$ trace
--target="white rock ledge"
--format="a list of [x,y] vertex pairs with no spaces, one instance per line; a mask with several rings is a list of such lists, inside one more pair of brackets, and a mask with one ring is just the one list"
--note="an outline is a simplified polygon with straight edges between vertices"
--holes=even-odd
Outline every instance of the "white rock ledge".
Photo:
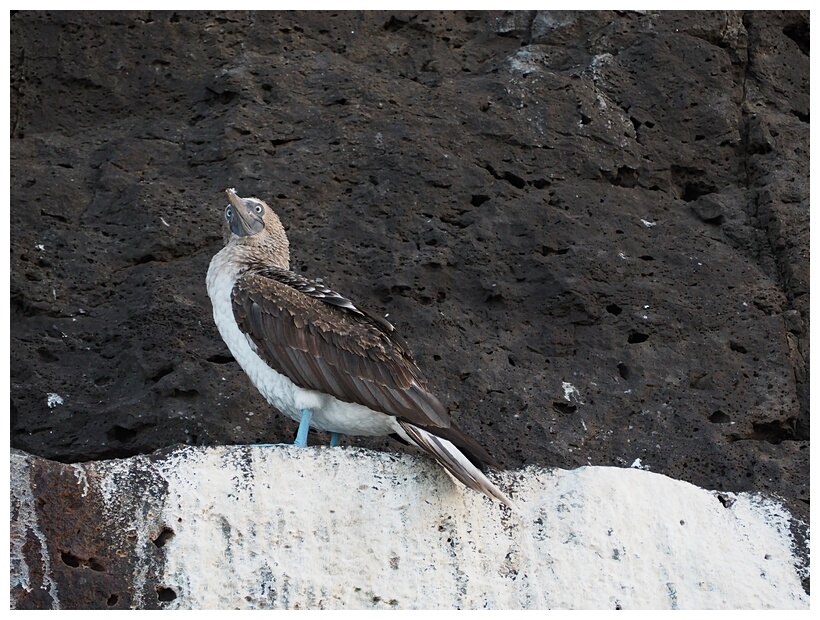
[[[78,492],[87,484],[103,496],[107,514],[101,517],[112,527],[143,540],[155,540],[159,529],[166,528],[162,582],[177,595],[166,608],[197,609],[294,608],[309,609],[482,609],[639,609],[704,609],[809,608],[809,598],[802,589],[790,531],[790,515],[780,504],[753,494],[716,493],[643,470],[588,466],[571,471],[532,468],[492,476],[520,507],[518,514],[456,484],[433,462],[424,458],[347,448],[253,447],[179,448],[164,455],[76,465]],[[139,569],[134,574],[134,591],[141,590]]]

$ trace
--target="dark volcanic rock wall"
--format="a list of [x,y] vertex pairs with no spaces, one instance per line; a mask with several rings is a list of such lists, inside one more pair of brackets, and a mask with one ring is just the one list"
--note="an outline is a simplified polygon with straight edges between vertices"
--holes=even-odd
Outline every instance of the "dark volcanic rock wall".
[[[404,334],[453,416],[509,469],[528,463],[571,468],[587,464],[634,464],[711,489],[774,491],[805,519],[809,504],[809,13],[386,13],[18,13],[11,17],[11,445],[48,458],[67,462],[142,454],[177,443],[211,444],[291,441],[296,424],[270,410],[232,359],[213,325],[203,280],[210,258],[220,247],[225,187],[268,200],[289,228],[295,270],[324,282],[392,320]],[[346,438],[352,444],[394,450],[402,448],[388,440]]]

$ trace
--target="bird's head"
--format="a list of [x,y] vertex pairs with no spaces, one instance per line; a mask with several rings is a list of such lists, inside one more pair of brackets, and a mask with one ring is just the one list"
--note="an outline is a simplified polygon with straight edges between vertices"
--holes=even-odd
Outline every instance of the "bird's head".
[[263,201],[257,198],[241,198],[234,189],[226,189],[229,202],[224,211],[225,233],[226,244],[247,246],[273,253],[277,263],[285,263],[278,265],[287,268],[289,260],[289,244],[282,224],[275,212]]

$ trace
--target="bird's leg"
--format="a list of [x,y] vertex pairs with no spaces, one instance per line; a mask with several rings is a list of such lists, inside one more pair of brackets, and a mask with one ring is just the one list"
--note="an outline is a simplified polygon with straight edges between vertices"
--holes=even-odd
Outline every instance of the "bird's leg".
[[312,413],[311,409],[305,409],[301,411],[301,418],[295,441],[291,444],[285,444],[281,443],[277,444],[252,444],[258,447],[285,446],[294,445],[298,447],[306,447]]
[[335,447],[339,446],[341,437],[341,433],[332,433],[331,436],[330,443],[330,447]]
[[300,447],[306,447],[312,412],[310,409],[303,409],[301,412],[301,418],[296,438],[294,445]]

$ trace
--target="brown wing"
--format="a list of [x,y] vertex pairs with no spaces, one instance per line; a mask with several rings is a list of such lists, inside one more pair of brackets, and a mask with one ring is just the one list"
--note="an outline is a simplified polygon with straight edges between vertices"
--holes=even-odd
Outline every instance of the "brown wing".
[[232,292],[233,311],[239,327],[256,346],[258,354],[273,368],[301,387],[330,394],[342,401],[356,403],[423,427],[449,429],[451,422],[444,406],[429,390],[410,354],[401,341],[391,336],[392,326],[383,321],[384,325],[343,298],[323,287],[315,294],[308,293],[310,281],[290,273],[262,272],[249,272],[239,278]]

